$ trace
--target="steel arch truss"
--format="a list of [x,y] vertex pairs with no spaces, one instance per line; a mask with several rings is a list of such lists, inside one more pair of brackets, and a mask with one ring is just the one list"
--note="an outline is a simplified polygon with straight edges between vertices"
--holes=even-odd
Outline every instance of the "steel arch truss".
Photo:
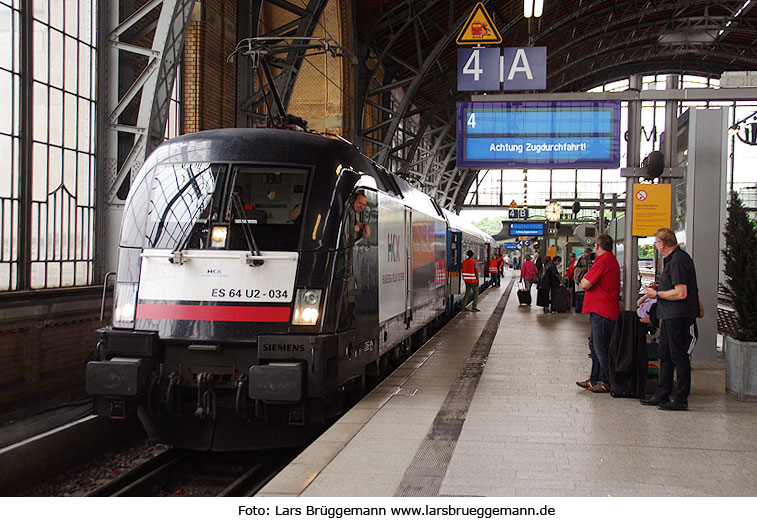
[[360,139],[368,153],[379,163],[397,172],[415,186],[434,196],[443,207],[452,209],[461,182],[467,172],[456,169],[455,98],[456,75],[454,67],[450,72],[450,48],[469,14],[470,2],[410,0],[400,3],[378,20],[369,33],[366,44],[367,54],[365,64],[369,72],[357,92],[363,95],[357,106],[362,109]]
[[[503,38],[502,46],[545,45],[548,50],[548,91],[580,91],[634,74],[673,73],[718,76],[725,70],[757,70],[757,13],[755,1],[737,0],[556,0],[546,5],[544,17],[529,23],[522,17],[522,3],[502,0],[484,2]],[[455,102],[468,94],[456,95],[450,74],[456,71],[455,37],[471,10],[471,3],[451,0],[400,0],[388,3],[392,8],[371,24],[364,43],[364,63],[368,72],[358,90],[358,107],[363,109],[360,138],[366,152],[378,162],[398,172],[410,182],[433,195],[446,207],[461,207],[478,170],[456,170],[455,123]]]
[[[309,0],[305,8],[284,0],[269,0],[269,3],[287,12],[287,16],[281,17],[290,21],[278,27],[257,35],[248,35],[248,37],[280,37],[284,39],[288,37],[311,37],[329,0]],[[274,77],[274,82],[280,95],[284,108],[288,108],[299,72],[306,54],[306,50],[302,49],[288,53],[286,57],[278,57],[269,61]],[[269,86],[252,81],[247,84],[249,92],[238,108],[238,114],[241,118],[240,122],[245,122],[249,125],[256,123],[264,123],[268,115],[268,107],[272,94]],[[256,9],[260,12],[260,5]],[[239,60],[248,61],[240,57]]]
[[651,74],[666,70],[702,75],[719,74],[728,69],[756,69],[757,57],[753,52],[757,39],[757,21],[753,12],[755,1],[748,4],[743,0],[718,1],[706,0],[681,0],[639,3],[634,1],[614,2],[597,0],[578,4],[564,1],[552,8],[560,14],[551,19],[551,24],[539,27],[535,33],[536,45],[547,45],[549,52],[549,86],[551,91],[575,91],[624,77],[630,73]]
[[149,153],[163,140],[171,94],[183,51],[184,39],[195,0],[150,0],[138,9],[133,8],[133,2],[102,2],[100,10],[101,18],[101,71],[100,92],[101,106],[99,151],[100,157],[102,197],[107,204],[123,203],[123,193],[119,199],[119,189],[128,188],[127,178],[133,178]]

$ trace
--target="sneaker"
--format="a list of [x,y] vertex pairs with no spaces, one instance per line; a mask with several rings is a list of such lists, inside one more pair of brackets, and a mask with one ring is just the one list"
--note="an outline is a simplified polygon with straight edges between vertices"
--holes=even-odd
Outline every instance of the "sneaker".
[[662,410],[671,411],[687,411],[689,406],[685,403],[674,401],[669,401],[658,405],[658,409]]
[[654,396],[647,398],[642,399],[640,400],[640,404],[650,406],[658,406],[667,402],[668,400],[669,399],[664,399],[658,398],[655,394]]
[[611,389],[609,385],[603,382],[600,381],[595,384],[590,385],[587,390],[589,390],[596,393],[607,393],[611,392]]
[[475,312],[479,312],[481,311],[480,309],[473,307],[475,308],[473,308],[469,311]]
[[579,381],[575,384],[582,388],[587,389],[592,385],[590,379],[588,379],[584,381]]

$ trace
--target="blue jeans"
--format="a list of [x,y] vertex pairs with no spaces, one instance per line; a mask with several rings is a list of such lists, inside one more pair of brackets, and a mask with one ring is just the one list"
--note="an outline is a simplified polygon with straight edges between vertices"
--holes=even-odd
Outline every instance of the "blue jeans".
[[590,313],[590,320],[591,336],[589,340],[589,345],[591,353],[592,365],[590,380],[593,385],[600,381],[609,384],[608,365],[609,346],[615,322],[600,315],[595,313]]

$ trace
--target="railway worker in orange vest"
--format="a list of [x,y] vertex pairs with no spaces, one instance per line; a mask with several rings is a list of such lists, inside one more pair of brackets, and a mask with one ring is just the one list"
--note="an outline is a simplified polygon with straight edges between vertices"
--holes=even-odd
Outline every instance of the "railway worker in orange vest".
[[500,287],[499,262],[499,258],[495,255],[489,262],[489,272],[492,279],[492,283],[494,287]]
[[467,306],[469,295],[471,293],[473,302],[472,307],[469,311],[477,312],[480,311],[477,307],[478,295],[478,285],[479,279],[478,272],[476,268],[476,261],[473,257],[473,251],[468,250],[466,254],[468,258],[462,262],[462,267],[461,274],[466,286],[466,290],[461,305],[461,310],[468,310]]

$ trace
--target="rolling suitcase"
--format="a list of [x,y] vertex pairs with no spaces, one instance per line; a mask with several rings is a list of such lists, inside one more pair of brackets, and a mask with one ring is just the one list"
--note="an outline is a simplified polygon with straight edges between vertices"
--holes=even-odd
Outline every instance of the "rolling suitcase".
[[569,293],[568,289],[563,286],[558,286],[560,287],[553,288],[551,292],[551,308],[552,312],[556,312],[563,313],[569,311]]
[[520,304],[531,305],[532,301],[531,292],[528,290],[518,290],[517,294],[518,294],[519,305]]
[[518,296],[519,304],[531,305],[532,299],[530,289],[525,289],[525,284],[522,279],[519,283],[519,288],[517,292]]

